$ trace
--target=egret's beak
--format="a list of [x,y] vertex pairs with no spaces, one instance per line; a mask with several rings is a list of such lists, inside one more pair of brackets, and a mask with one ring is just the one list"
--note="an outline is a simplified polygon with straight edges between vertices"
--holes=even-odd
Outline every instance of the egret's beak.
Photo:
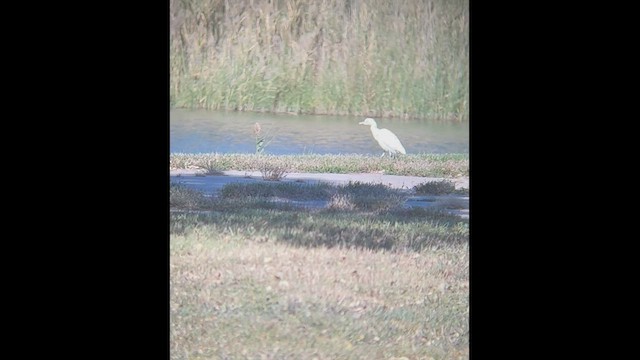
[[359,122],[359,124],[364,125],[365,124],[364,121],[363,122]]

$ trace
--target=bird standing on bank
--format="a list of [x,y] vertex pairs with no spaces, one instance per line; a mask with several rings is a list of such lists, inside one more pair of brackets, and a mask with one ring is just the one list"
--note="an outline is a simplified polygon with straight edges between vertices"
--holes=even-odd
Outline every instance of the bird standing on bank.
[[369,125],[371,131],[374,138],[383,149],[384,151],[381,157],[385,156],[385,152],[388,152],[391,157],[397,153],[407,154],[403,146],[400,141],[394,133],[387,129],[378,129],[377,125],[374,119],[370,118],[366,118],[364,121],[359,123],[361,125]]

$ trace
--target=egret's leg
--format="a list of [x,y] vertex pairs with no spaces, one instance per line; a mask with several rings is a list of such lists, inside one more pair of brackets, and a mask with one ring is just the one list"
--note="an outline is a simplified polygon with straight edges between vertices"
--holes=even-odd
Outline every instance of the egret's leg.
[[381,158],[385,156],[384,155],[387,153],[383,151],[383,154],[382,152]]

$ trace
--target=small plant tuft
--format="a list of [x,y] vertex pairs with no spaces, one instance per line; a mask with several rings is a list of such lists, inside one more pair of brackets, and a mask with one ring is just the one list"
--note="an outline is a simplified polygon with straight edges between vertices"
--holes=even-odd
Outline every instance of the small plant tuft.
[[286,177],[287,169],[286,167],[282,165],[272,164],[265,162],[259,165],[259,171],[261,172],[263,180],[274,181],[279,181]]
[[335,209],[339,209],[341,205],[343,209],[356,209],[368,211],[386,211],[402,207],[406,200],[407,195],[401,191],[392,189],[382,184],[372,184],[357,182],[350,182],[343,186],[339,187],[337,197],[329,203]]
[[208,207],[211,203],[211,199],[205,197],[203,193],[190,188],[180,183],[170,183],[170,207],[175,208],[192,210],[195,209],[203,209]]
[[334,194],[329,200],[326,207],[330,210],[337,211],[352,211],[356,209],[356,205],[353,201],[353,197],[349,194]]
[[201,167],[205,170],[204,175],[219,175],[224,174],[218,168],[218,163],[216,159],[212,158],[208,158],[204,160],[204,161],[201,165]]
[[456,190],[455,185],[452,181],[446,180],[442,180],[440,181],[436,181],[428,182],[418,185],[414,187],[416,193],[426,195],[442,195],[454,193]]

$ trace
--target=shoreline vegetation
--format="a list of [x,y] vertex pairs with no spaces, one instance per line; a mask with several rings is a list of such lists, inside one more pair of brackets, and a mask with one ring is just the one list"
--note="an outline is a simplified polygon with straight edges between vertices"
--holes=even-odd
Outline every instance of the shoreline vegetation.
[[170,170],[199,168],[205,170],[205,174],[215,174],[226,170],[247,171],[255,171],[319,173],[334,173],[338,174],[355,173],[369,173],[382,172],[389,175],[456,178],[469,176],[469,154],[410,154],[395,158],[372,156],[356,154],[328,155],[314,154],[292,155],[203,153],[194,154],[186,153],[171,153],[169,157],[169,166]]
[[469,117],[469,0],[444,1],[330,0],[314,2],[298,0],[170,0],[170,105],[174,108],[198,108],[216,110],[266,112],[300,114],[351,115],[379,118],[394,117],[467,121]]

